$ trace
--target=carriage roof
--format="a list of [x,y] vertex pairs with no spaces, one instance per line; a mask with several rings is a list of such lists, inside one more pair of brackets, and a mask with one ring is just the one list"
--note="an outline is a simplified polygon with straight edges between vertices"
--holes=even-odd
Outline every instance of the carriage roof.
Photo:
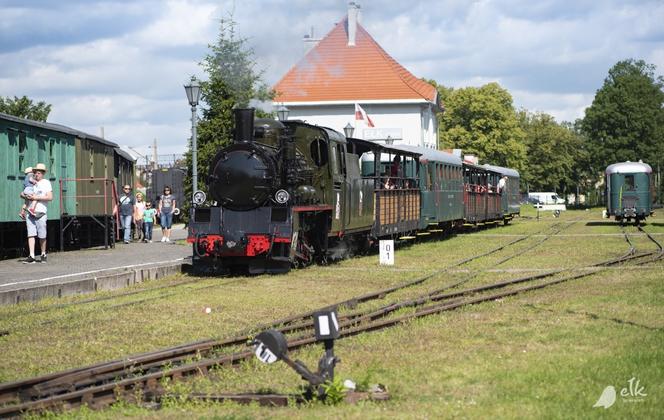
[[625,162],[615,163],[608,166],[605,171],[607,175],[616,174],[643,173],[652,173],[652,169],[650,165],[642,162],[630,162],[629,161]]
[[514,169],[492,165],[486,164],[482,165],[490,170],[500,173],[502,175],[507,175],[505,176],[519,178],[520,176],[519,172]]
[[462,161],[459,157],[449,153],[434,149],[407,145],[393,145],[389,147],[397,150],[420,154],[419,160],[423,163],[427,161],[440,162],[457,166],[462,166]]

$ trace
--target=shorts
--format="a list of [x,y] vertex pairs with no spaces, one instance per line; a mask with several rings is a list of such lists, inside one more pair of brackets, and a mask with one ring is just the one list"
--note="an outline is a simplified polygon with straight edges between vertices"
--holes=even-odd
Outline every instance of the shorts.
[[161,227],[166,229],[170,229],[172,225],[173,216],[172,212],[165,213],[167,212],[162,212],[160,218],[160,223]]
[[39,218],[35,218],[34,216],[30,215],[26,218],[27,234],[28,237],[33,237],[37,236],[41,239],[46,239],[47,235],[47,215],[45,214]]

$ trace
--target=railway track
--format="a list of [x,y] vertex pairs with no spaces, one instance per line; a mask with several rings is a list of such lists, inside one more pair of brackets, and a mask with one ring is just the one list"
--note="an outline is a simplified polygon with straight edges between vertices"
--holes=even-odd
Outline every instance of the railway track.
[[[137,389],[142,389],[147,396],[157,396],[164,392],[160,385],[162,378],[178,379],[207,373],[210,368],[218,366],[232,366],[253,356],[253,351],[243,351],[237,348],[252,340],[252,333],[224,340],[206,340],[156,352],[147,353],[130,358],[67,371],[16,382],[0,385],[0,411],[0,416],[11,416],[30,411],[74,407],[85,404],[95,407],[100,407],[114,401],[121,395],[131,395]],[[651,261],[662,257],[662,247],[649,235],[650,239],[658,246],[658,251],[636,254],[633,244],[624,255],[589,266],[579,272],[568,274],[575,269],[562,269],[452,292],[444,292],[460,284],[447,285],[414,298],[389,303],[378,308],[345,313],[340,311],[339,319],[342,338],[397,325],[412,319],[506,297],[546,287],[593,274],[605,267],[655,256]],[[317,309],[258,327],[253,331],[259,331],[274,327],[289,335],[289,349],[293,350],[314,342],[310,317]],[[419,284],[452,268],[448,267],[437,272],[399,285],[353,298],[336,304],[344,308],[355,308],[358,304],[382,297],[393,291]],[[456,263],[451,266],[456,267],[503,249],[510,245],[526,239],[525,237]],[[413,308],[412,313],[390,317],[394,312],[406,308]],[[545,279],[567,273],[559,278]],[[523,287],[515,286],[531,283]],[[295,333],[304,333],[294,337]]]

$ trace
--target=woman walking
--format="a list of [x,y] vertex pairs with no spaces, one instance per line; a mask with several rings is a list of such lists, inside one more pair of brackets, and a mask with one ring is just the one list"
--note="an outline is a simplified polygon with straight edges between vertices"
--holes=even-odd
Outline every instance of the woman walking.
[[176,208],[176,202],[173,196],[172,196],[170,187],[166,186],[164,189],[163,193],[160,197],[157,212],[160,218],[160,224],[162,228],[162,237],[161,242],[170,242],[171,229],[172,227],[173,214]]

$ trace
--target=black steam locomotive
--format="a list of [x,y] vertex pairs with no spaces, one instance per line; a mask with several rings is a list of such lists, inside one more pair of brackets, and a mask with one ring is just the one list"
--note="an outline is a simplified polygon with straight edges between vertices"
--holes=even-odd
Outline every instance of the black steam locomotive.
[[[472,203],[472,223],[509,220],[514,212],[507,193],[502,194],[494,189],[501,177],[500,168],[465,164],[457,157],[435,150],[404,146],[389,146],[345,136],[331,129],[295,121],[280,122],[270,119],[254,119],[254,109],[237,109],[235,115],[234,143],[218,152],[212,161],[207,185],[213,206],[195,206],[190,219],[188,240],[193,246],[194,269],[224,271],[247,270],[251,273],[284,273],[292,267],[305,266],[317,261],[340,258],[365,250],[381,238],[414,238],[417,232],[446,229],[466,223],[467,203]],[[518,172],[502,167],[509,172],[511,190],[518,190]]]

